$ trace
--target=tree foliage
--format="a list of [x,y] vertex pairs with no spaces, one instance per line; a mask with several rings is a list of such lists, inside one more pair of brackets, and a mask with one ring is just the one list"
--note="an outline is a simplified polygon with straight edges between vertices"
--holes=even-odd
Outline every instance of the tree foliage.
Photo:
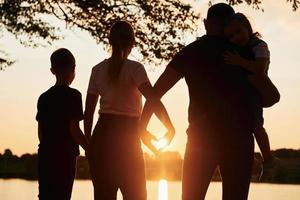
[[137,0],[64,0],[57,1],[55,0],[28,0],[26,1],[7,1],[1,5],[1,12],[0,10],[1,19],[0,26],[16,36],[22,44],[37,46],[36,39],[39,38],[49,42],[59,39],[58,28],[55,24],[48,22],[46,16],[54,16],[59,20],[64,21],[69,28],[75,27],[86,31],[98,42],[103,44],[108,48],[108,34],[110,26],[118,19],[125,19],[132,23],[136,31],[137,45],[139,52],[149,61],[155,58],[164,59],[170,58],[174,53],[174,51],[183,47],[183,37],[185,33],[192,32],[196,29],[199,17],[192,9],[190,5],[183,3],[179,0],[155,0],[151,1]]
[[[264,0],[225,0],[231,5],[236,5],[240,4],[245,3],[249,5],[251,5],[255,8],[258,9],[262,9],[261,6],[261,5],[263,1]],[[292,7],[295,12],[298,8],[300,4],[300,1],[298,0],[284,0],[287,2],[292,4]],[[278,3],[277,1],[276,3]]]
[[2,50],[0,50],[1,55],[2,53],[3,58],[0,57],[0,71],[5,69],[7,67],[13,64],[15,62],[13,61],[12,60],[7,58],[8,55]]
[[[132,23],[136,31],[137,43],[138,50],[146,61],[156,61],[167,60],[183,47],[183,38],[186,33],[194,33],[198,23],[199,14],[194,11],[191,6],[180,0],[112,0],[4,0],[0,6],[0,33],[8,32],[14,35],[22,45],[35,47],[49,43],[62,38],[63,36],[57,23],[53,23],[49,18],[59,20],[65,22],[67,28],[78,28],[87,31],[98,43],[102,43],[107,49],[108,45],[107,38],[110,26],[118,19],[125,19]],[[246,3],[258,8],[262,0],[226,0],[232,5]],[[14,62],[0,55],[0,70]],[[292,2],[294,10],[298,9],[299,0],[286,0]]]

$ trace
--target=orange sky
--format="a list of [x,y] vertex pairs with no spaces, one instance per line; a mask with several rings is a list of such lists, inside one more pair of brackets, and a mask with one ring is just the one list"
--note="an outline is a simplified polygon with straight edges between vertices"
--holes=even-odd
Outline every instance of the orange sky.
[[[36,152],[38,142],[37,138],[36,123],[34,119],[36,111],[36,101],[39,95],[54,83],[54,78],[50,73],[49,57],[52,51],[60,47],[67,47],[73,52],[77,60],[77,76],[72,86],[80,90],[85,98],[86,91],[91,68],[100,61],[109,56],[87,33],[75,29],[75,31],[64,31],[65,39],[45,48],[32,49],[20,46],[11,35],[7,34],[0,40],[0,45],[16,58],[17,62],[0,74],[0,153],[6,148],[10,148],[17,154]],[[254,28],[262,34],[264,39],[269,45],[271,52],[270,76],[278,87],[282,95],[281,103],[265,111],[265,125],[269,133],[272,148],[300,148],[300,132],[299,128],[300,110],[298,103],[300,99],[300,69],[299,65],[300,51],[300,42],[299,38],[300,32],[300,10],[292,13],[290,5],[285,4],[285,2],[273,4],[268,0],[264,7],[266,12],[257,11],[245,6],[236,7],[236,11],[243,12],[249,16]],[[187,113],[188,97],[187,88],[184,81],[180,81],[163,99],[166,106],[175,124],[177,134],[173,142],[166,150],[174,150],[184,153],[186,137],[185,131],[187,127]],[[164,70],[164,66],[155,67],[145,66],[152,83],[156,80],[160,74]],[[163,134],[164,130],[160,123],[155,120],[149,125],[149,129],[158,135]],[[197,6],[204,17],[206,13],[207,6],[200,1]],[[200,20],[199,35],[203,34],[204,30]],[[192,41],[187,39],[186,44]]]

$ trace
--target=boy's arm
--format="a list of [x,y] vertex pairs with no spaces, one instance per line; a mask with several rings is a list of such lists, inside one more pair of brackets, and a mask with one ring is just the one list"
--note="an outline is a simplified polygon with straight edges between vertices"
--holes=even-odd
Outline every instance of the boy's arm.
[[79,123],[79,121],[77,120],[71,120],[70,123],[70,131],[73,138],[86,152],[88,149],[88,142],[80,128]]
[[87,94],[86,101],[85,111],[84,116],[84,130],[86,138],[89,140],[91,136],[92,128],[93,124],[93,120],[95,109],[98,101],[98,97],[100,96],[93,94]]
[[224,56],[224,59],[225,63],[233,65],[236,65],[240,66],[248,71],[249,71],[255,74],[266,74],[269,62],[269,58],[264,57],[258,58],[257,58],[254,60],[249,60],[242,57],[236,52],[232,53],[233,52],[226,52]]

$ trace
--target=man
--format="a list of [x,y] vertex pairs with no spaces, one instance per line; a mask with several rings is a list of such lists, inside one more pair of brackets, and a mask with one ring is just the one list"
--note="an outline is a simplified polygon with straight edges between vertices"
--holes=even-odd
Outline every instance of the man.
[[[254,119],[252,114],[251,97],[252,91],[247,79],[247,72],[236,66],[225,65],[223,61],[223,53],[232,49],[223,36],[223,30],[226,20],[235,13],[233,8],[227,4],[222,3],[213,5],[208,11],[207,17],[204,21],[206,30],[206,34],[180,51],[169,64],[154,86],[158,100],[183,77],[188,85],[190,99],[189,112],[188,142],[187,143],[184,161],[182,194],[183,200],[200,200],[205,198],[206,192],[213,174],[217,166],[219,167],[223,183],[223,200],[243,200],[247,199],[251,175],[254,149],[254,143],[252,133]],[[141,119],[143,121],[148,120],[151,113],[149,110],[155,110],[155,103],[147,101]],[[166,136],[171,140],[173,136],[172,132]]]

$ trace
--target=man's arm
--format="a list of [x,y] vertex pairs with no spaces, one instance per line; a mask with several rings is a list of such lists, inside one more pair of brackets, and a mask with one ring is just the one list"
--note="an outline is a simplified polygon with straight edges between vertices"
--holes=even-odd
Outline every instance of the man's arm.
[[280,101],[280,94],[278,90],[269,77],[265,75],[250,75],[248,78],[251,83],[259,92],[262,98],[262,103],[264,108],[267,108],[272,106]]
[[[233,53],[227,52],[224,56],[225,61],[227,64],[238,65],[251,72],[255,73],[248,76],[249,80],[254,87],[258,90],[262,97],[263,108],[264,107],[270,107],[279,102],[280,98],[280,94],[278,90],[267,75],[269,61],[268,52],[263,54],[263,55],[267,57],[261,57],[257,58],[254,60],[248,60],[241,57],[239,55],[237,52]],[[265,51],[268,50],[269,49],[265,49]]]
[[160,100],[165,93],[169,90],[179,81],[182,76],[176,71],[170,67],[167,67],[163,73],[159,78],[157,81],[149,94],[145,94],[146,100],[143,111],[141,117],[141,125],[140,123],[141,130],[146,130],[146,128],[153,113],[154,111],[157,116],[164,124],[169,131],[167,134],[167,138],[170,142],[171,141],[174,135],[174,128],[167,112]]
[[86,101],[85,111],[84,116],[84,129],[85,135],[88,140],[90,140],[92,130],[93,122],[93,118],[95,110],[98,100],[98,95],[92,94],[87,94]]
[[[141,127],[146,128],[147,124],[147,123],[150,119],[153,112],[155,113],[158,118],[164,125],[167,129],[171,131],[175,129],[174,128],[167,111],[163,104],[160,100],[156,95],[154,89],[149,82],[143,84],[138,88],[146,99],[146,101],[144,109],[143,108],[144,117],[141,118]],[[151,108],[149,105],[152,105],[152,110]],[[143,118],[146,117],[147,115],[147,118]]]

